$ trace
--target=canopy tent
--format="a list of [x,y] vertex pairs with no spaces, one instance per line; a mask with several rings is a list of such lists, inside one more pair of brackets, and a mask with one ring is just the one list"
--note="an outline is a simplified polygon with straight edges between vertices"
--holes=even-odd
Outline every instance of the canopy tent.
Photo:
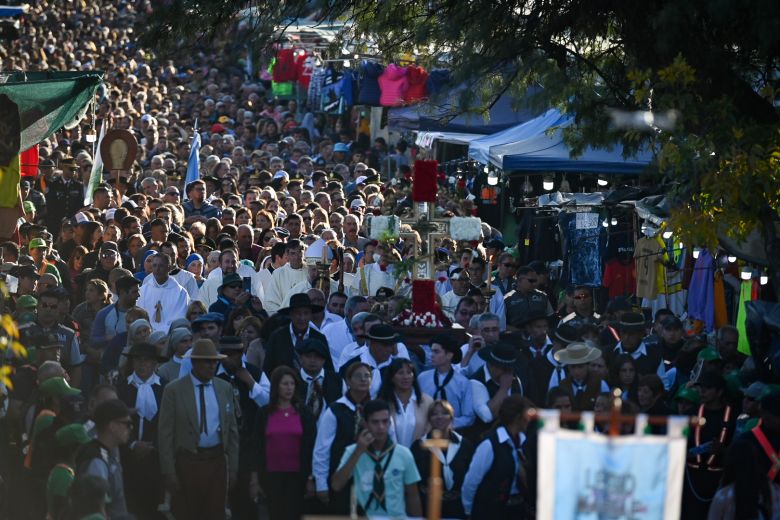
[[461,145],[467,145],[474,140],[485,137],[481,134],[450,132],[421,131],[417,133],[415,144],[424,148],[431,148],[435,140],[436,141],[446,143]]
[[503,94],[489,110],[487,116],[480,113],[465,113],[460,104],[460,95],[471,86],[463,84],[436,98],[415,105],[388,110],[387,125],[391,130],[400,131],[408,130],[449,132],[479,134],[483,135],[497,132],[532,119],[538,115],[538,111],[534,111],[526,107],[516,108],[516,102],[509,93]]
[[28,5],[14,6],[4,5],[0,5],[0,17],[10,17],[19,16],[26,13],[28,8]]
[[644,170],[652,160],[652,154],[648,151],[641,152],[632,157],[624,158],[622,146],[617,144],[610,150],[587,148],[577,158],[572,158],[570,149],[563,141],[563,129],[574,122],[574,115],[564,115],[553,109],[535,119],[496,135],[470,142],[469,156],[484,164],[491,163],[507,171],[568,172],[617,174],[637,174]]
[[536,118],[493,134],[484,136],[469,143],[469,157],[483,164],[493,163],[501,168],[500,159],[491,155],[491,149],[499,145],[515,144],[542,134],[550,128],[558,125],[566,120],[566,116],[562,116],[558,110],[550,109]]
[[96,72],[15,72],[7,74],[0,72],[0,95],[4,94],[18,107],[21,130],[21,139],[19,152],[24,151],[44,140],[62,127],[70,128],[76,125],[86,114],[87,109],[102,81],[102,73]]

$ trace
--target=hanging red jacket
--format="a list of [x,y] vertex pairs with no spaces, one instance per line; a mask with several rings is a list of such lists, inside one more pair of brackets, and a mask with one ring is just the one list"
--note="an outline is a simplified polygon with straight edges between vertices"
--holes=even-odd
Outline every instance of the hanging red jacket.
[[272,73],[273,81],[277,83],[295,81],[297,73],[295,62],[294,49],[281,49],[277,52],[276,61]]
[[298,82],[303,88],[308,89],[315,66],[315,60],[313,56],[308,56],[304,50],[300,50],[296,60],[296,77]]
[[409,65],[407,68],[408,88],[403,99],[407,103],[415,103],[427,98],[427,81],[429,74],[424,68],[416,65]]

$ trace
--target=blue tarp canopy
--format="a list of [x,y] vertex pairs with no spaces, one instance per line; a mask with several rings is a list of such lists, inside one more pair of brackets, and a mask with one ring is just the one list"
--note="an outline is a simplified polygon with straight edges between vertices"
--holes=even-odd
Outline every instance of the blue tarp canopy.
[[0,17],[8,17],[19,16],[27,12],[27,6],[14,6],[0,5]]
[[563,141],[562,130],[573,123],[574,119],[573,115],[565,115],[552,108],[537,118],[499,133],[472,141],[469,146],[469,156],[481,163],[486,164],[490,163],[507,171],[570,172],[617,174],[637,174],[644,170],[652,160],[652,155],[648,152],[640,153],[633,157],[624,158],[622,146],[618,144],[614,145],[611,150],[587,148],[576,158],[571,158],[570,149]]
[[476,134],[491,134],[530,120],[537,116],[540,112],[525,108],[516,109],[517,104],[509,93],[503,94],[490,109],[487,118],[477,113],[463,113],[459,103],[459,98],[466,85],[461,85],[444,95],[428,101],[407,107],[393,108],[388,111],[388,127],[392,130],[400,131],[409,130],[450,132]]

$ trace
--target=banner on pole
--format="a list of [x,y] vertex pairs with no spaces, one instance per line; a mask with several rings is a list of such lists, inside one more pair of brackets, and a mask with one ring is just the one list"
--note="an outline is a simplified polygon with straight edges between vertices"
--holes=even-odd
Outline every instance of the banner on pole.
[[[634,435],[611,437],[593,431],[592,413],[583,415],[585,431],[561,429],[558,411],[542,411],[544,426],[539,433],[539,458],[537,512],[537,520],[598,520],[606,518],[613,520],[678,520],[680,514],[686,451],[686,439],[683,435],[683,428],[687,425],[688,417],[669,417],[668,435]],[[639,416],[636,432],[642,432],[646,423],[646,416]]]

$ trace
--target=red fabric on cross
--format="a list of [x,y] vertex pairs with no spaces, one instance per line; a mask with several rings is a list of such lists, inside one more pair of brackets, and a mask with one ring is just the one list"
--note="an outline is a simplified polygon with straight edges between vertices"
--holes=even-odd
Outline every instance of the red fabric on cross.
[[420,160],[414,162],[414,167],[412,189],[412,199],[416,202],[436,202],[438,186],[437,183],[438,161],[426,161]]
[[435,280],[413,280],[412,285],[412,309],[415,314],[423,314],[427,312],[435,312]]

